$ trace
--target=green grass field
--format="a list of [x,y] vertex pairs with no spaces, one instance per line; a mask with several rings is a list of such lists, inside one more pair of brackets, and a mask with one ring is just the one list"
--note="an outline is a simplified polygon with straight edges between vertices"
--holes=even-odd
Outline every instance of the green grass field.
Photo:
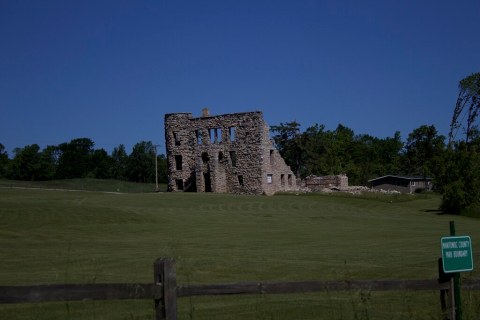
[[[129,193],[143,193],[154,192],[156,188],[156,184],[151,184],[137,183],[115,180],[89,179],[74,179],[60,180],[38,181],[23,181],[0,179],[0,187],[9,188],[29,188],[52,189],[66,189],[71,190],[94,191]],[[160,184],[159,187],[160,191],[166,191],[166,184]]]
[[[449,220],[455,220],[457,233],[471,235],[475,260],[479,258],[480,238],[480,219],[436,214],[440,198],[433,195],[366,197],[310,194],[306,195],[248,196],[184,193],[120,193],[0,188],[0,285],[23,285],[64,283],[149,282],[153,280],[153,261],[160,256],[176,258],[177,284],[220,283],[248,281],[354,279],[424,279],[437,278],[437,260],[441,254],[440,237],[449,235]],[[183,298],[179,300],[180,319],[440,319],[438,292],[353,292],[343,293],[327,293],[295,295],[263,295]],[[139,300],[0,305],[0,319],[153,319],[152,301]],[[477,294],[465,293],[466,319],[475,319],[480,299]],[[463,273],[463,277],[479,277],[478,267],[473,272]],[[101,191],[115,191],[116,187],[111,185]]]

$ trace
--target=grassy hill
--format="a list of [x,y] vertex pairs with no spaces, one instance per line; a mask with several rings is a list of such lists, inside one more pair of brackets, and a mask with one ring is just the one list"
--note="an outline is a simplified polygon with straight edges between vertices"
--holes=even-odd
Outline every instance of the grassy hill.
[[[439,215],[435,213],[441,199],[434,195],[366,197],[322,195],[239,196],[223,194],[167,193],[114,193],[0,188],[0,285],[19,285],[61,283],[152,282],[152,262],[159,257],[174,257],[177,265],[177,280],[179,284],[239,282],[243,281],[351,279],[420,279],[437,277],[437,259],[440,255],[440,237],[449,234],[449,220],[455,220],[458,234],[467,234],[472,237],[474,253],[478,258],[480,245],[480,219]],[[180,319],[412,319],[438,319],[439,307],[438,292],[413,293],[409,292],[388,293],[355,292],[294,295],[275,295],[185,298],[179,301]],[[112,302],[82,302],[15,305],[0,305],[0,319],[152,319],[152,301]],[[472,308],[478,305],[478,294],[468,297]],[[463,274],[468,277],[479,277],[480,271]]]
[[[151,183],[136,183],[117,180],[87,179],[70,179],[60,180],[38,181],[24,181],[0,179],[0,187],[7,188],[9,187],[14,188],[29,188],[52,189],[66,189],[71,190],[94,191],[130,193],[143,193],[154,192],[156,188],[155,184]],[[160,191],[166,191],[166,184],[159,184]]]

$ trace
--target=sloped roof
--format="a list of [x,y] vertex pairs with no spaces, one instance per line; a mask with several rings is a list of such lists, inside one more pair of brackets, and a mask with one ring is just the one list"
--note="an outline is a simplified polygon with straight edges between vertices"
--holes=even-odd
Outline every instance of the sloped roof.
[[378,180],[380,180],[386,178],[394,178],[412,181],[413,180],[417,180],[415,181],[422,180],[432,180],[432,178],[431,177],[415,176],[404,176],[390,175],[386,175],[384,176],[383,176],[369,180],[368,181],[368,182],[372,182]]

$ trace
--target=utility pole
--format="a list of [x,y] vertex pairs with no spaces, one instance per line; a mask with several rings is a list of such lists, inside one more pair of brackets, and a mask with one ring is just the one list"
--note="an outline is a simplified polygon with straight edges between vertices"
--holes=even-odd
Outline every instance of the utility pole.
[[155,175],[156,187],[155,192],[159,192],[158,175],[158,160],[157,151],[157,147],[161,145],[154,145],[155,151]]

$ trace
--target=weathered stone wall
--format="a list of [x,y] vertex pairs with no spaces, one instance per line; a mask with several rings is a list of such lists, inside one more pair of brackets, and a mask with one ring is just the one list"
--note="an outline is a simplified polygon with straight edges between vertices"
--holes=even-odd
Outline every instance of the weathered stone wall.
[[187,190],[194,191],[196,187],[194,176],[192,175],[195,171],[195,158],[193,157],[194,147],[190,130],[189,125],[192,115],[189,113],[177,113],[175,114],[169,114],[165,115],[165,137],[167,152],[167,159],[168,191],[174,191]]
[[345,175],[339,175],[319,176],[311,175],[305,178],[305,186],[312,190],[317,191],[321,190],[321,189],[333,187],[342,188],[348,187],[348,177]]
[[296,190],[296,178],[278,153],[269,137],[269,126],[264,122],[262,111],[209,116],[208,110],[203,110],[203,117],[193,118],[190,113],[178,113],[165,115],[165,132],[168,167],[168,191],[224,192],[242,194],[272,194],[279,191]]
[[265,123],[263,130],[262,149],[263,167],[262,171],[264,172],[263,183],[263,188],[265,193],[270,195],[282,191],[290,191],[297,190],[296,178],[289,166],[287,166],[285,162],[274,145],[272,140],[269,137],[269,127]]

